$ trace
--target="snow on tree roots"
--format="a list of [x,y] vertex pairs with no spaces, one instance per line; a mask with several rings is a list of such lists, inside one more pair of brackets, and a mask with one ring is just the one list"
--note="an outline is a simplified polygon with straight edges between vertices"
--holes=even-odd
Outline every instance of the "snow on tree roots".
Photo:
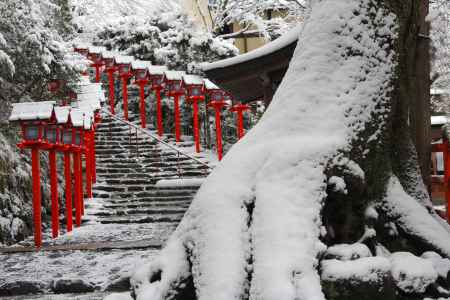
[[[132,278],[133,293],[139,299],[212,299],[219,300],[242,299],[368,299],[405,297],[427,293],[445,295],[450,261],[433,252],[426,252],[421,259],[419,251],[433,250],[445,256],[450,256],[449,228],[426,210],[430,205],[422,184],[413,188],[403,186],[405,176],[394,167],[397,158],[390,145],[393,132],[392,119],[401,117],[393,104],[401,57],[394,52],[399,39],[398,19],[376,0],[324,0],[314,1],[311,15],[300,36],[300,41],[289,69],[270,107],[258,125],[238,144],[234,147],[202,186],[182,222],[157,259],[142,267]],[[411,168],[409,178],[418,178],[418,168]]]

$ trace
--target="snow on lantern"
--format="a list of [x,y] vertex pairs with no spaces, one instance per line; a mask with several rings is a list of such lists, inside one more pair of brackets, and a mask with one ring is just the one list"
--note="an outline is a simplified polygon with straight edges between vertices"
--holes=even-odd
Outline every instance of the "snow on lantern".
[[151,65],[151,62],[147,61],[135,60],[132,64],[132,71],[135,77],[135,84],[139,86],[140,94],[140,109],[141,127],[146,128],[146,118],[145,95],[145,87],[149,82],[149,73],[148,69]]
[[72,139],[73,133],[72,124],[70,116],[71,106],[65,106],[63,107],[55,107],[54,111],[56,119],[56,123],[58,132],[56,146],[57,144],[57,150],[63,152],[64,158],[64,168],[66,204],[66,226],[67,232],[71,232],[73,227],[72,212],[72,184],[71,161],[71,153]]
[[161,92],[164,88],[164,75],[168,68],[164,66],[149,66],[148,71],[149,78],[151,85],[151,89],[155,92],[156,96],[157,118],[157,132],[160,137],[164,134],[162,114]]
[[183,77],[186,73],[183,71],[166,71],[164,73],[165,89],[169,97],[174,97],[174,107],[175,129],[175,134],[176,142],[181,142],[180,118],[180,114],[179,101],[181,96],[185,94],[183,83]]
[[236,113],[237,131],[237,135],[238,139],[242,139],[244,135],[243,116],[244,112],[250,109],[250,108],[248,105],[240,103],[236,103],[238,104],[233,105],[230,109],[231,112]]
[[115,85],[115,79],[114,74],[118,71],[115,60],[115,56],[114,52],[106,51],[102,53],[102,60],[105,66],[105,70],[107,74],[109,83],[109,98],[110,110],[113,115],[115,114],[115,88],[114,83]]
[[123,106],[124,116],[125,120],[128,120],[128,81],[132,76],[133,75],[131,71],[131,65],[134,60],[134,56],[124,56],[118,55],[116,56],[115,57],[115,61],[122,83],[122,90]]
[[199,123],[198,108],[199,102],[205,100],[204,89],[204,81],[202,77],[195,75],[188,75],[184,74],[182,78],[183,78],[183,86],[186,92],[186,99],[188,103],[192,104],[193,108],[193,121],[194,137],[196,152],[199,153],[200,151],[200,136]]
[[225,101],[225,92],[219,88],[219,87],[209,80],[206,79],[204,80],[206,93],[209,97],[210,101],[208,105],[209,107],[214,109],[215,113],[216,137],[216,145],[218,157],[219,161],[221,161],[223,157],[222,133],[221,120],[221,111],[228,105]]
[[79,44],[74,45],[74,52],[76,52],[85,57],[87,57],[89,52],[89,46],[88,46],[84,44],[79,43]]
[[40,171],[40,165],[39,150],[42,149],[45,142],[44,138],[45,134],[45,128],[51,120],[53,113],[54,101],[48,101],[44,102],[35,102],[19,103],[13,104],[13,108],[9,120],[11,122],[19,122],[22,129],[22,142],[17,146],[22,149],[31,149],[32,157],[32,182],[33,198],[32,202],[34,227],[34,239],[36,247],[41,247],[42,241],[41,200]]
[[96,73],[95,78],[95,82],[99,83],[101,78],[101,70],[104,64],[104,62],[102,58],[102,53],[106,51],[106,48],[102,47],[97,47],[91,46],[90,48],[89,46],[87,58],[92,62],[90,65],[91,67],[95,68]]

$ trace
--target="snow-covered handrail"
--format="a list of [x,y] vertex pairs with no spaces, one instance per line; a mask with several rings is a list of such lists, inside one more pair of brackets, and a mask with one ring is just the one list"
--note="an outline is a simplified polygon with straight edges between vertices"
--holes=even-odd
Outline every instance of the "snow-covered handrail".
[[195,157],[183,152],[176,147],[175,147],[164,141],[158,137],[152,134],[146,130],[128,121],[122,119],[114,115],[106,109],[102,109],[101,111],[105,113],[110,117],[127,125],[134,128],[144,134],[155,140],[159,143],[177,152],[178,154],[188,158],[209,169],[212,169],[207,163],[203,162]]

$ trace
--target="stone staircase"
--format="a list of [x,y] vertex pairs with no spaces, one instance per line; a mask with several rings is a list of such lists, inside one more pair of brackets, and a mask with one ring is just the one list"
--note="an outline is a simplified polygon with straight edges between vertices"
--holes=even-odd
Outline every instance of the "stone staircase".
[[97,181],[93,188],[93,195],[97,200],[95,205],[98,209],[90,210],[86,221],[93,220],[103,224],[136,224],[162,222],[178,223],[191,203],[193,197],[199,187],[198,184],[169,185],[159,186],[158,182],[162,180],[169,182],[173,179],[203,178],[208,175],[208,167],[180,154],[174,150],[164,146],[146,135],[115,119],[105,116],[97,128],[96,135]]

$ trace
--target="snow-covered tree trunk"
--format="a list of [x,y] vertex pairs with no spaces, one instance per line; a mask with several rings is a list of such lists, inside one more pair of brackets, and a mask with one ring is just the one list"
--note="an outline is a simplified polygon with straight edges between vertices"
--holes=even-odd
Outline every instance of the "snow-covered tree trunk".
[[[140,269],[132,279],[133,292],[138,299],[199,299],[203,300],[258,299],[308,300],[325,299],[394,299],[396,293],[428,294],[439,277],[429,260],[444,262],[437,253],[427,253],[421,259],[410,254],[390,252],[405,251],[418,255],[431,250],[450,257],[450,228],[434,214],[427,191],[422,179],[417,153],[411,133],[410,115],[417,105],[416,74],[415,60],[420,32],[420,0],[313,0],[311,14],[304,27],[290,67],[269,108],[255,128],[231,150],[202,186],[183,220],[157,259]],[[359,296],[355,282],[366,281],[382,286]],[[339,286],[340,282],[348,288],[343,293]]]

